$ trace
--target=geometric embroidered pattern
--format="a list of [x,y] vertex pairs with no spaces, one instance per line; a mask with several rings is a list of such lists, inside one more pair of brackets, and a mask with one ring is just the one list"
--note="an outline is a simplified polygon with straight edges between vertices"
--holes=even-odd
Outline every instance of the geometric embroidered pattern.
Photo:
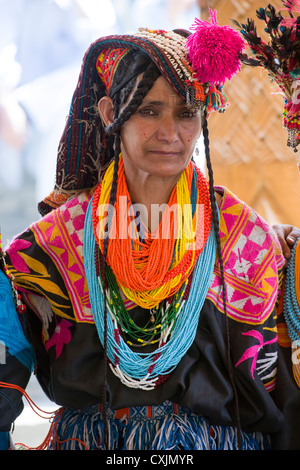
[[91,195],[87,192],[82,192],[79,196],[72,199],[59,208],[51,212],[42,219],[34,224],[30,227],[39,246],[48,254],[55,264],[64,281],[70,297],[74,309],[75,321],[82,322],[94,323],[89,298],[88,288],[84,269],[83,256],[83,244],[84,222],[87,208]]
[[[229,317],[239,322],[255,325],[263,324],[273,310],[278,296],[278,272],[285,264],[277,239],[264,220],[226,189],[219,187],[218,192],[224,193],[220,206],[220,233],[227,299],[227,312]],[[9,251],[13,265],[12,269],[18,273],[20,281],[30,278],[32,289],[39,294],[39,287],[45,286],[44,290],[50,293],[48,299],[54,312],[59,316],[79,322],[94,323],[89,297],[89,293],[83,264],[83,241],[85,214],[93,191],[86,191],[73,198],[48,214],[30,227],[37,244],[55,265],[63,280],[73,308],[72,316],[58,303],[60,298],[62,304],[65,297],[56,283],[50,284],[50,274],[47,267],[26,255],[26,248],[32,244],[19,238],[11,244]],[[211,284],[207,296],[216,306],[223,313],[222,286],[218,258],[214,268]]]
[[[217,191],[224,193],[220,206],[220,231],[222,254],[226,286],[227,304],[227,313],[233,320],[251,324],[262,324],[273,311],[278,295],[278,271],[284,266],[284,260],[277,239],[265,221],[253,210],[243,203],[227,189],[218,187]],[[223,312],[222,298],[223,294],[218,260],[214,269],[212,281],[207,297],[212,300],[219,310]]]

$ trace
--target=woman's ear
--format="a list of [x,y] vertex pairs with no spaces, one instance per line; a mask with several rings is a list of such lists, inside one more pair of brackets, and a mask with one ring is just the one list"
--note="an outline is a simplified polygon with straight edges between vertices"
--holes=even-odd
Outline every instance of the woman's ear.
[[103,122],[106,127],[110,125],[114,120],[114,111],[113,102],[111,98],[107,96],[103,96],[98,103],[98,108],[100,115],[101,118]]

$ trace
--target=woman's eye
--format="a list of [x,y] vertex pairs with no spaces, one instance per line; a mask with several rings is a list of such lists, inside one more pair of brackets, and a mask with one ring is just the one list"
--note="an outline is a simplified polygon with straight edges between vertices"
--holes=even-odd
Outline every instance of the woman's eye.
[[155,111],[149,108],[143,108],[145,109],[141,109],[138,111],[140,115],[149,115],[151,116],[156,114]]
[[195,118],[197,116],[197,112],[195,111],[185,111],[180,114],[180,117],[185,118]]

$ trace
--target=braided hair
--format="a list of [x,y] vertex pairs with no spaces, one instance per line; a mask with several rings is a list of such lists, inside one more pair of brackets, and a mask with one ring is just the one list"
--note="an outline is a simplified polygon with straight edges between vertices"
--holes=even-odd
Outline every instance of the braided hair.
[[222,299],[224,311],[226,326],[227,361],[229,376],[233,391],[234,396],[236,425],[238,433],[237,435],[238,441],[238,448],[242,449],[241,434],[241,428],[240,423],[238,399],[234,375],[234,370],[231,357],[230,335],[227,311],[227,304],[226,287],[223,262],[222,256],[219,223],[219,218],[214,187],[214,178],[210,155],[209,136],[206,113],[204,114],[203,131],[203,136],[205,151],[205,156],[209,179],[209,190],[214,230],[216,239],[217,249],[217,254],[221,276],[222,290]]

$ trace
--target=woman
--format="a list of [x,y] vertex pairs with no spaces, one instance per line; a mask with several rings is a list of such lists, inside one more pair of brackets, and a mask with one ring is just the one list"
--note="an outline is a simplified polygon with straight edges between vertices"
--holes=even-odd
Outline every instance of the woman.
[[[283,424],[282,414],[271,397],[276,381],[277,348],[276,307],[284,261],[274,233],[259,216],[225,188],[214,188],[210,159],[207,117],[212,110],[224,111],[227,103],[222,91],[223,82],[237,72],[242,42],[230,28],[218,26],[213,13],[210,22],[197,22],[194,35],[181,31],[170,32],[143,30],[133,36],[101,38],[87,51],[58,154],[56,190],[39,205],[44,217],[15,239],[7,250],[6,263],[27,308],[24,318],[24,329],[34,349],[34,365],[39,382],[49,398],[59,405],[47,441],[41,448],[58,449],[263,449],[270,447],[270,434],[279,432]],[[26,363],[23,352],[29,348],[13,353],[13,334],[2,334],[7,349],[2,390],[0,428],[7,441],[11,423],[20,411],[20,387],[25,388],[32,367],[30,355]],[[204,137],[209,183],[191,159],[201,130]]]

